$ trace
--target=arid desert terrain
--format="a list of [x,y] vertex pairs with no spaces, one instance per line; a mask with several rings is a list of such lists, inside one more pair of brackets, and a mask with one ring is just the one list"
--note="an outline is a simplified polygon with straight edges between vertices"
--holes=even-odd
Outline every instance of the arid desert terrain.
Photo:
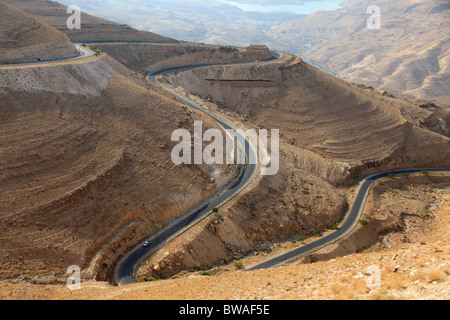
[[[433,91],[408,97],[391,94],[397,90],[386,74],[383,85],[369,85],[354,73],[346,79],[325,72],[307,62],[302,56],[278,51],[275,59],[273,49],[257,43],[243,48],[179,41],[83,13],[85,24],[81,30],[65,29],[66,6],[53,1],[0,1],[0,261],[0,299],[150,299],[154,300],[191,299],[295,300],[300,299],[449,299],[449,172],[431,172],[425,168],[450,168],[450,99]],[[172,238],[141,262],[136,271],[137,284],[115,287],[115,268],[131,250],[185,216],[186,212],[237,181],[245,166],[233,164],[174,165],[170,155],[176,143],[171,137],[176,129],[193,130],[195,121],[202,121],[204,129],[225,130],[210,116],[185,104],[180,96],[214,116],[240,129],[278,129],[280,133],[279,171],[274,175],[255,175],[240,193],[177,237]],[[370,187],[367,204],[355,229],[341,240],[288,263],[267,270],[243,271],[248,267],[323,237],[341,226],[355,198],[360,180],[373,173],[414,168],[418,173],[390,175]],[[82,269],[82,290],[70,291],[66,286],[68,266],[76,265]],[[368,267],[375,265],[381,269],[381,287],[373,291],[367,287]],[[146,77],[157,71],[184,66],[157,76],[160,87]],[[410,70],[407,52],[397,58],[403,61],[403,70]],[[81,43],[93,55],[83,56],[74,43]],[[349,59],[349,64],[368,73],[369,68]],[[445,44],[437,40],[433,47],[445,52]],[[437,62],[441,67],[446,78],[445,56]]]

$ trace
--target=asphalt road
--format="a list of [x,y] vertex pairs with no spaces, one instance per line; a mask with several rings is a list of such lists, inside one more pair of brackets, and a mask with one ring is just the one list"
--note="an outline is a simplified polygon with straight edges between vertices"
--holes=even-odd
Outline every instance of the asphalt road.
[[380,173],[370,176],[362,181],[354,201],[344,222],[338,230],[303,246],[265,261],[244,270],[247,271],[272,268],[296,258],[309,254],[325,246],[333,243],[348,235],[358,224],[365,206],[367,197],[371,186],[379,179],[387,177],[390,173],[397,174],[408,174],[426,171],[433,172],[450,171],[450,168],[442,168],[438,169],[418,169],[398,170]]
[[[150,245],[146,247],[142,245],[136,248],[122,259],[116,268],[115,273],[115,282],[119,285],[124,285],[136,282],[134,274],[139,263],[145,259],[162,245],[168,241],[181,233],[201,219],[211,214],[213,208],[218,208],[231,199],[246,187],[248,183],[258,170],[259,165],[247,164],[243,173],[239,178],[233,181],[227,186],[211,198],[203,202],[193,210],[178,221],[174,223],[155,236],[149,238]],[[182,101],[186,105],[191,108],[198,110],[210,116],[225,129],[233,129],[231,126],[211,114],[188,101],[173,91],[163,87],[165,89],[169,91]],[[163,73],[175,70],[205,66],[210,66],[214,64],[208,64],[206,65],[200,65],[171,68],[158,71],[148,76],[148,79],[155,84],[161,86],[156,80],[157,76]],[[258,160],[258,154],[255,146],[250,145],[246,139],[236,132],[237,136],[245,142],[245,153],[248,160],[251,156]],[[271,60],[278,59],[282,55],[274,52],[274,56]]]
[[[118,265],[115,271],[115,277],[116,283],[123,285],[136,282],[134,276],[135,270],[139,263],[163,244],[174,237],[185,231],[188,226],[192,226],[196,222],[212,213],[212,208],[218,208],[231,199],[243,189],[258,170],[259,165],[247,164],[242,174],[227,186],[210,198],[200,204],[156,235],[149,239],[150,245],[146,247],[141,245],[128,254]],[[44,64],[48,62],[70,61],[88,58],[96,54],[80,43],[75,43],[76,49],[83,54],[76,57],[54,60],[7,64],[5,66],[18,65],[33,65]],[[176,96],[186,105],[209,115],[215,120],[225,129],[232,129],[231,126],[186,100],[174,92],[171,92]],[[250,145],[246,139],[238,132],[235,133],[241,141],[245,141],[245,146],[240,147],[245,149],[245,153],[248,160],[251,157],[258,158],[258,154],[254,146]],[[208,65],[196,65],[162,70],[149,76],[149,80],[158,85],[156,81],[156,76],[162,73],[177,69],[193,68]],[[281,54],[273,52],[273,57],[267,60],[273,60],[281,58]]]
[[[160,246],[181,233],[201,219],[211,214],[213,208],[219,207],[239,193],[247,184],[258,169],[258,165],[247,164],[244,172],[239,178],[210,198],[190,211],[177,221],[149,239],[150,245],[145,248],[141,245],[128,254],[118,265],[115,272],[115,279],[117,284],[124,285],[136,282],[134,275],[137,266]],[[378,180],[387,176],[391,173],[398,174],[426,171],[433,172],[450,171],[450,168],[428,168],[426,169],[408,169],[379,173],[366,178],[361,182],[360,187],[350,210],[344,222],[338,230],[315,241],[246,269],[244,271],[272,268],[295,258],[306,255],[323,247],[339,240],[349,234],[357,225],[363,212],[370,187]],[[58,60],[23,63],[7,64],[5,65],[40,64],[48,62],[77,60],[93,56],[94,52],[77,43],[76,48],[84,54],[77,57]],[[225,129],[233,129],[229,125],[171,91],[176,96],[186,105],[209,115]],[[156,76],[163,73],[174,70],[214,65],[209,63],[208,65],[187,66],[167,69],[159,71],[148,76],[149,80],[158,85]],[[247,160],[251,155],[257,157],[257,150],[243,137],[246,142],[245,148]],[[281,58],[282,54],[273,51],[273,58],[268,60],[275,60]]]
[[9,63],[0,65],[1,66],[6,66],[25,65],[31,65],[29,66],[48,63],[60,62],[69,61],[73,61],[83,59],[90,57],[92,57],[95,53],[86,47],[82,46],[83,45],[79,43],[75,43],[77,44],[74,44],[77,50],[82,53],[81,55],[74,57],[60,59],[56,59],[43,61],[21,62],[13,63]]
[[[146,258],[164,243],[178,235],[189,226],[199,219],[210,214],[213,208],[218,207],[241,191],[257,170],[257,166],[253,165],[247,165],[245,172],[240,178],[222,191],[213,198],[195,209],[194,211],[183,218],[178,222],[167,228],[159,234],[149,239],[151,243],[148,247],[141,246],[136,248],[121,261],[116,269],[115,278],[117,284],[124,285],[136,282],[134,275],[136,268],[142,260]],[[388,176],[390,172],[395,174],[408,173],[412,173],[424,171],[450,171],[450,169],[445,168],[443,169],[420,169],[400,170],[380,173],[371,176],[363,180],[361,184],[352,206],[344,222],[338,230],[313,242],[249,268],[245,271],[269,268],[271,268],[303,255],[305,255],[337,241],[347,235],[357,226],[364,208],[370,186],[378,180]],[[190,107],[201,111],[209,115],[226,129],[230,129],[230,126],[212,115],[191,103],[173,91],[165,88],[180,99],[183,103]],[[170,68],[156,72],[148,76],[149,81],[161,86],[156,80],[157,75],[174,70],[205,66],[211,66],[210,65],[201,65]],[[256,152],[254,148],[246,143],[246,153],[248,158],[250,152]],[[272,60],[279,59],[282,55],[275,52]]]

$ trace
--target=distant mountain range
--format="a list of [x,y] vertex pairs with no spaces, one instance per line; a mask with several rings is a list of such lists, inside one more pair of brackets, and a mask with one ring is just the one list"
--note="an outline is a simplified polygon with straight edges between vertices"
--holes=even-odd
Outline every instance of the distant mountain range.
[[[337,75],[346,80],[372,86],[378,89],[389,91],[398,96],[413,99],[450,99],[449,87],[450,73],[448,64],[450,60],[450,39],[448,35],[450,28],[450,5],[447,0],[343,0],[341,9],[332,11],[322,11],[306,16],[283,13],[266,14],[254,12],[245,12],[234,6],[217,1],[157,0],[150,2],[139,0],[131,2],[125,1],[94,1],[81,0],[77,2],[84,11],[108,19],[128,24],[136,29],[149,31],[179,40],[241,46],[245,46],[255,43],[267,45],[273,49],[281,50],[298,55],[307,61],[329,73]],[[367,9],[371,4],[381,7],[381,30],[368,30],[367,25]],[[275,1],[242,0],[238,3],[269,5]],[[298,4],[302,1],[282,1],[275,4]],[[70,1],[61,0],[69,5]]]

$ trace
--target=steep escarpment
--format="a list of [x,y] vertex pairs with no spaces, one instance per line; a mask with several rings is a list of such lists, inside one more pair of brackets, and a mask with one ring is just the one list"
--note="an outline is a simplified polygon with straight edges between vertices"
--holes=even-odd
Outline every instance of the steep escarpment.
[[0,0],[0,64],[23,62],[51,60],[77,56],[79,54],[76,49],[67,37],[67,36],[48,25],[34,18],[25,12],[10,5]]
[[2,155],[0,161],[0,212],[2,264],[0,275],[48,274],[65,274],[69,265],[78,265],[92,277],[104,280],[109,279],[117,259],[144,238],[150,236],[232,179],[235,174],[235,166],[177,166],[172,163],[171,151],[176,142],[171,142],[171,133],[181,127],[193,132],[193,121],[202,120],[204,129],[217,128],[216,124],[206,117],[154,92],[147,82],[108,56],[102,55],[86,61],[15,67],[0,67],[0,146]]
[[[445,221],[437,221],[436,211],[445,212],[446,205],[444,200],[449,191],[450,182],[448,173],[430,173],[425,171],[410,175],[400,175],[383,179],[373,186],[368,197],[368,202],[362,216],[364,223],[360,223],[352,234],[336,243],[320,250],[306,257],[299,259],[298,263],[307,263],[311,261],[322,261],[348,255],[354,252],[373,252],[385,250],[393,251],[407,248],[413,244],[419,244],[423,245],[436,239],[447,238],[448,230],[442,233],[436,232],[438,225]],[[441,216],[441,219],[445,220],[449,217]]]
[[174,241],[151,257],[147,263],[142,265],[138,272],[139,279],[158,277],[169,277],[185,269],[200,265],[206,267],[218,264],[223,264],[244,252],[271,250],[273,244],[291,239],[308,238],[317,230],[324,230],[328,224],[333,224],[341,220],[346,213],[347,205],[346,199],[344,194],[325,181],[305,172],[300,168],[293,168],[292,163],[284,154],[280,160],[283,165],[277,175],[263,177],[256,188],[250,191],[228,206],[221,208],[219,213],[192,229],[185,235]]

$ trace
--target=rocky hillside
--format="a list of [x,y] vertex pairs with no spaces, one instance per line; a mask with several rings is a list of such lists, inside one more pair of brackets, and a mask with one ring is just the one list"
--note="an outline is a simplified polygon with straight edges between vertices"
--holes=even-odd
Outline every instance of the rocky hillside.
[[2,154],[0,161],[0,223],[2,230],[0,245],[1,255],[0,276],[34,274],[65,274],[67,267],[74,264],[86,269],[90,278],[108,279],[118,258],[125,252],[145,238],[153,234],[229,181],[235,174],[235,166],[174,166],[171,160],[171,151],[175,143],[170,141],[174,129],[183,128],[193,131],[193,120],[203,120],[205,129],[218,126],[207,118],[155,92],[149,83],[107,55],[101,55],[90,59],[26,66],[0,67],[0,143]]
[[0,0],[0,64],[37,61],[44,61],[77,56],[79,54],[66,35],[38,20],[23,11]]
[[[156,254],[141,271],[143,277],[166,277],[196,264],[211,265],[245,251],[263,250],[272,244],[295,237],[307,238],[328,225],[341,221],[347,210],[349,194],[342,187],[353,183],[359,178],[372,172],[408,167],[445,167],[450,165],[450,140],[445,134],[448,127],[445,119],[427,109],[406,101],[389,97],[369,87],[347,83],[318,70],[294,56],[285,54],[281,60],[256,64],[204,67],[199,69],[177,72],[163,77],[164,81],[171,84],[181,92],[186,91],[199,97],[201,102],[223,115],[231,115],[245,127],[279,129],[281,138],[281,168],[277,175],[262,177],[254,188],[238,200],[223,208],[221,212]],[[427,127],[428,120],[437,121],[440,125]]]
[[[374,245],[357,253],[332,256],[328,250],[328,260],[321,260],[311,263],[294,263],[268,270],[241,272],[238,267],[245,267],[291,248],[303,245],[303,241],[299,239],[273,246],[271,252],[260,251],[243,258],[238,256],[221,266],[212,268],[206,265],[180,273],[172,279],[135,284],[124,287],[113,287],[106,283],[86,282],[82,284],[82,289],[77,291],[69,291],[63,283],[34,285],[25,279],[11,279],[0,282],[0,299],[101,299],[124,300],[128,299],[163,300],[232,300],[236,299],[253,300],[269,299],[276,300],[427,300],[449,300],[450,285],[448,260],[450,251],[449,236],[449,220],[450,200],[449,175],[438,174],[427,176],[419,174],[411,177],[398,177],[381,182],[369,199],[370,203],[365,213],[372,218],[368,225],[359,227],[371,229],[380,223],[395,223],[396,231],[386,229]],[[371,275],[368,271],[369,266],[378,266],[380,270],[380,289],[369,289],[367,283]],[[358,232],[357,240],[365,240],[362,232]],[[384,212],[390,212],[389,217],[384,219]],[[348,242],[342,248],[348,248]],[[411,203],[411,196],[416,199]]]
[[[84,279],[110,280],[116,263],[125,252],[161,229],[235,177],[237,170],[236,166],[174,166],[171,160],[171,134],[176,129],[185,128],[192,132],[194,120],[203,120],[205,129],[219,127],[211,119],[185,107],[137,74],[180,65],[225,62],[244,62],[237,65],[212,66],[173,72],[160,78],[163,82],[213,113],[243,128],[280,129],[280,171],[274,176],[256,177],[243,194],[157,252],[138,271],[141,280],[168,277],[188,269],[225,263],[254,251],[257,260],[260,252],[271,252],[277,243],[314,237],[329,226],[338,224],[346,213],[352,194],[350,190],[357,179],[372,172],[405,167],[450,167],[449,111],[445,106],[401,100],[370,86],[348,83],[316,69],[296,56],[284,53],[280,60],[250,63],[270,56],[267,47],[254,46],[244,49],[173,43],[157,44],[95,44],[106,53],[80,61],[45,63],[31,66],[0,66],[0,170],[2,174],[0,181],[1,278],[56,282],[64,276],[69,265],[82,266]],[[148,33],[141,33],[124,26],[85,16],[88,28],[68,34],[72,41],[101,41],[105,40],[171,42]],[[25,0],[16,2],[54,26],[64,29],[67,14],[58,3],[41,0],[32,2]],[[272,294],[266,283],[253,286],[253,298],[290,296]],[[381,210],[372,222],[373,235],[384,228]],[[397,193],[395,182],[380,189],[384,193]],[[400,221],[393,212],[388,221]],[[341,289],[337,286],[328,290],[338,294]],[[321,257],[331,257],[328,251]],[[260,278],[264,274],[252,273]]]
[[[449,165],[450,157],[449,140],[446,136],[448,129],[446,119],[435,112],[440,107],[428,108],[421,104],[393,98],[370,87],[348,83],[327,74],[309,65],[296,56],[285,54],[282,59],[264,63],[206,67],[194,70],[180,72],[166,77],[165,81],[218,104],[223,111],[233,111],[257,127],[278,128],[284,141],[294,147],[313,152],[321,158],[323,163],[339,163],[341,168],[323,172],[319,169],[311,168],[310,172],[333,183],[337,184],[348,176],[352,179],[361,171],[375,167],[388,168],[408,166],[438,166]],[[248,85],[252,81],[258,82],[258,86]],[[244,79],[248,81],[240,85]],[[302,167],[308,166],[305,162]]]

